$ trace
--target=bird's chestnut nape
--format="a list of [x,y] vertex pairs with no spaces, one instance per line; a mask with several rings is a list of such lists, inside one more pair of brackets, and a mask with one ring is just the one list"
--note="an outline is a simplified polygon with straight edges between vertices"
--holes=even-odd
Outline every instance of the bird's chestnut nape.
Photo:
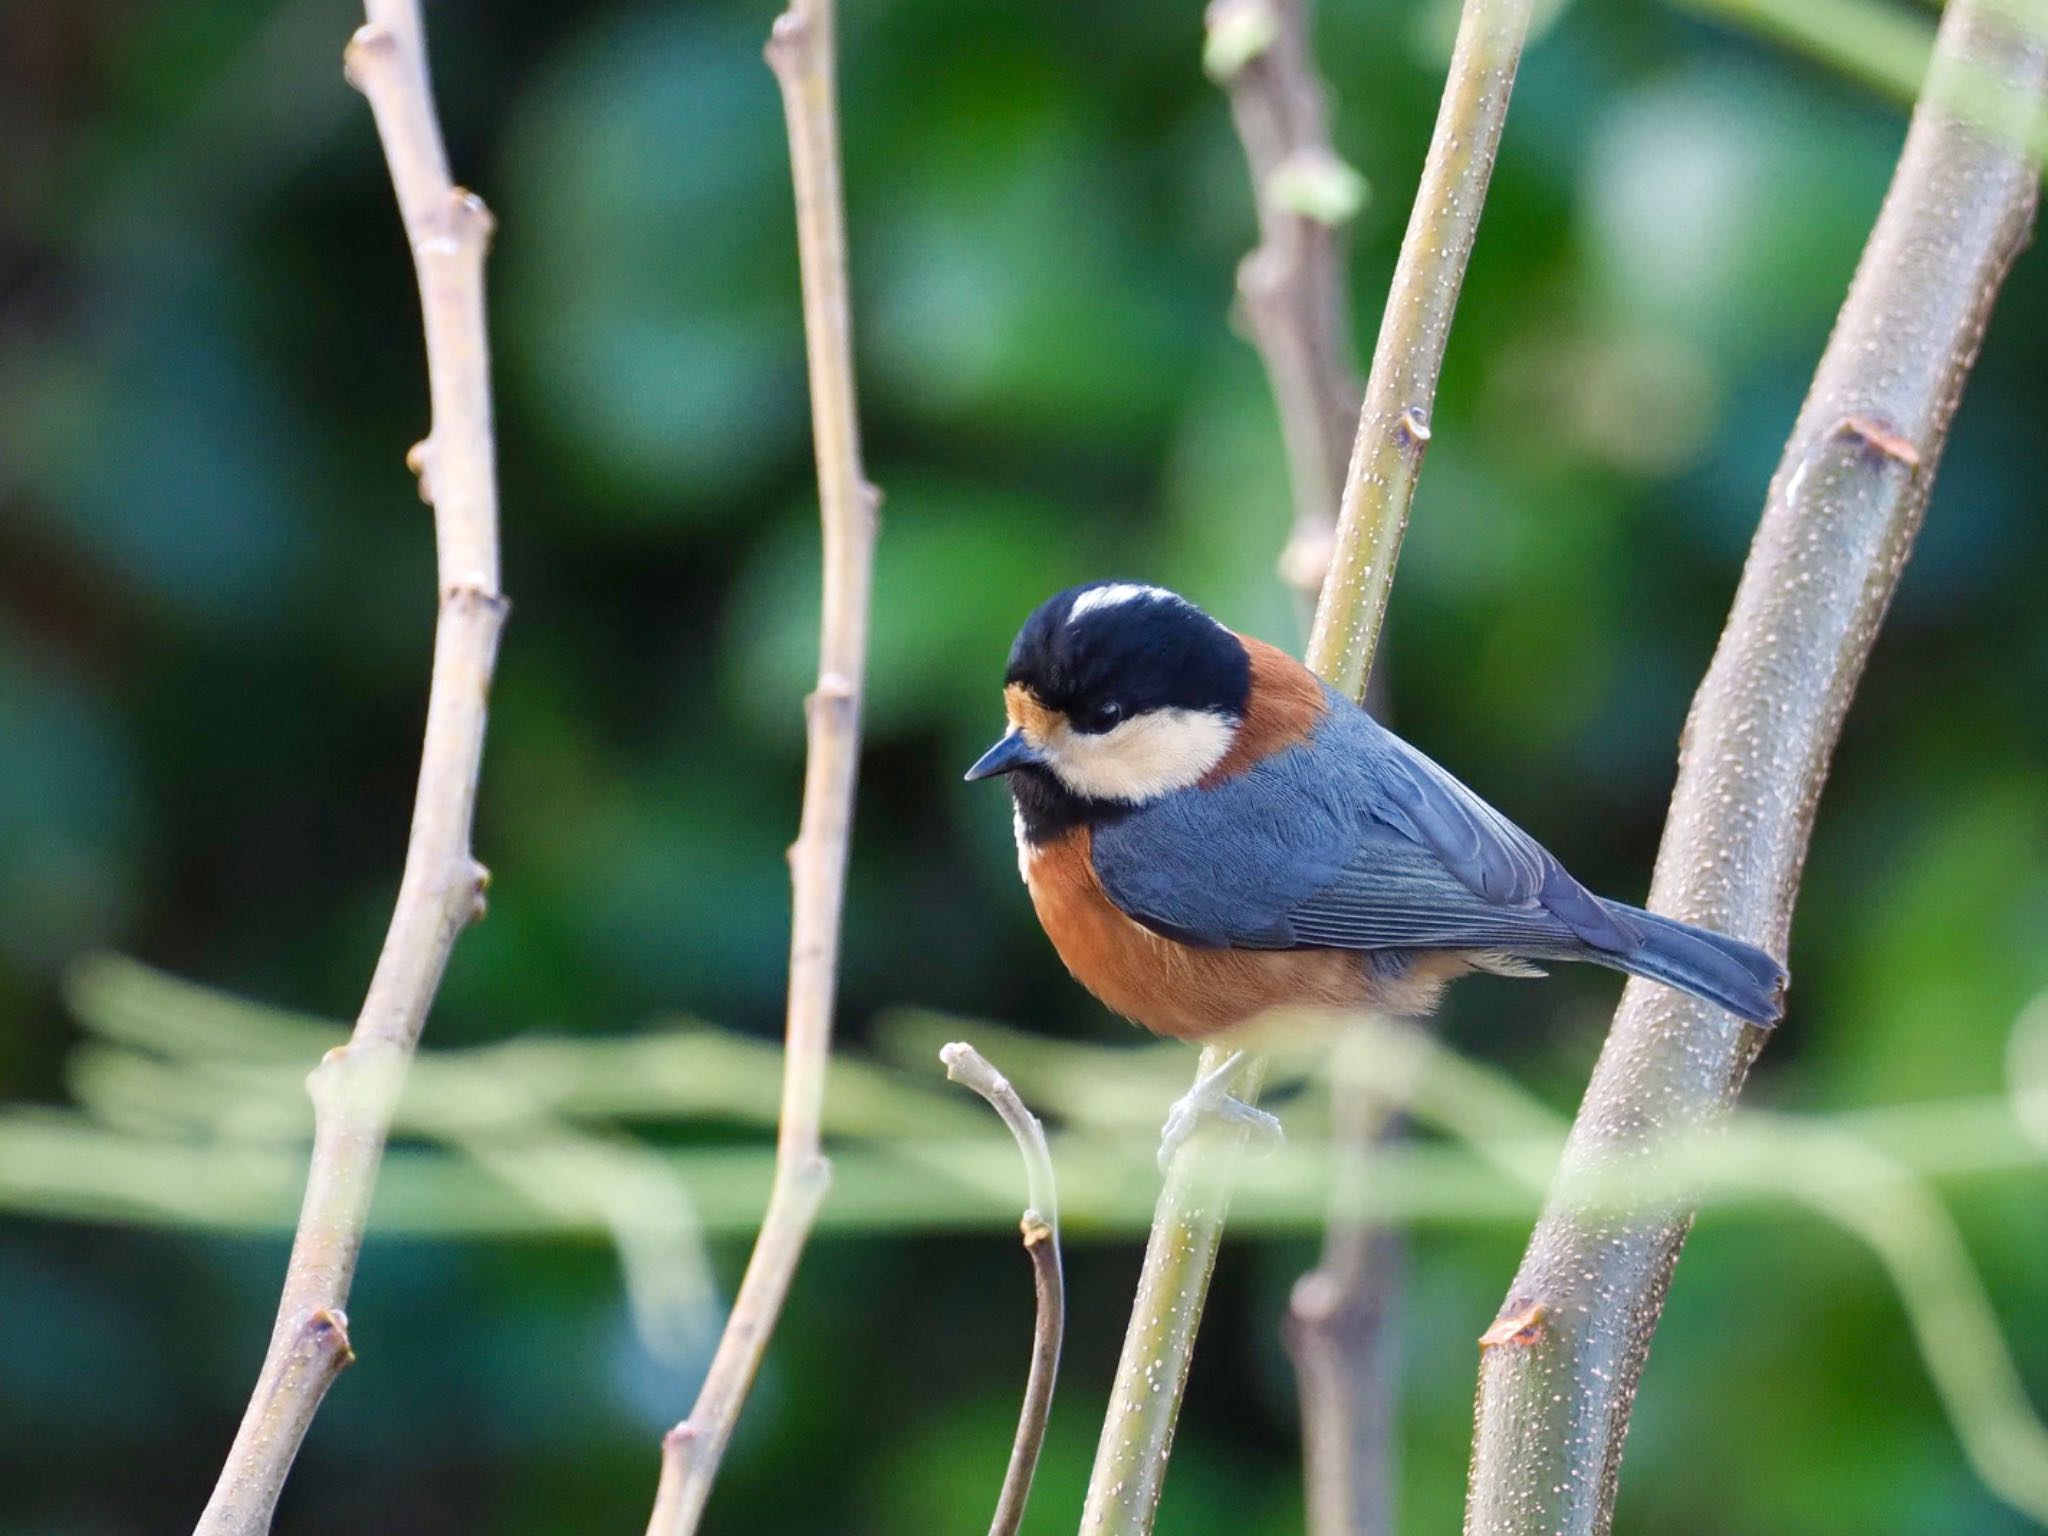
[[968,772],[970,779],[1008,773],[1028,832],[1039,838],[1125,807],[1144,804],[1196,783],[1225,757],[1243,717],[1250,689],[1251,667],[1242,641],[1189,602],[1160,587],[1104,581],[1065,590],[1045,602],[1026,620],[1012,649],[1004,680],[1009,733]]

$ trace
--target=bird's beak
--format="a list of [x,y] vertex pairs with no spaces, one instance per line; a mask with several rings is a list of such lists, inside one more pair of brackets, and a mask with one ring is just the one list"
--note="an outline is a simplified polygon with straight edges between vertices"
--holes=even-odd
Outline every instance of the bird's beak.
[[1008,773],[1023,767],[1043,764],[1044,759],[1041,753],[1027,742],[1021,732],[1012,730],[980,757],[963,777],[970,782]]

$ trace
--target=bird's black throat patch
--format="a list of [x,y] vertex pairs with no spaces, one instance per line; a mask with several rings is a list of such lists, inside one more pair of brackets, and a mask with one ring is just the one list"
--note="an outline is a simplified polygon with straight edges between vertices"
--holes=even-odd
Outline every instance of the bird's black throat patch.
[[1095,826],[1127,817],[1136,808],[1128,802],[1085,797],[1072,792],[1047,768],[1026,766],[1009,774],[1009,784],[1027,842],[1041,846],[1080,826]]

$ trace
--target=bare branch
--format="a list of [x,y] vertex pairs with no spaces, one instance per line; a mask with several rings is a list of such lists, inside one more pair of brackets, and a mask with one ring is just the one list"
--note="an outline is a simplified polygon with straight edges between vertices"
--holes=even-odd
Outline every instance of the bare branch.
[[860,737],[860,693],[866,658],[877,497],[861,466],[854,376],[835,70],[833,0],[798,0],[774,24],[766,55],[782,92],[790,141],[824,553],[819,678],[807,702],[807,762],[799,836],[791,851],[793,916],[783,1089],[773,1189],[735,1304],[692,1413],[664,1437],[661,1474],[648,1536],[685,1536],[697,1526],[730,1437],[777,1320],[830,1177],[820,1138]]
[[1204,66],[1227,92],[1252,179],[1261,241],[1239,266],[1237,282],[1246,322],[1268,373],[1285,445],[1294,502],[1294,526],[1280,561],[1280,575],[1312,605],[1321,590],[1335,536],[1337,510],[1359,411],[1358,365],[1352,338],[1344,230],[1366,194],[1362,177],[1338,157],[1330,141],[1325,89],[1312,58],[1309,0],[1211,0]]
[[370,102],[393,182],[420,289],[432,412],[430,434],[408,454],[423,498],[434,506],[440,597],[422,762],[398,902],[360,1015],[349,1042],[328,1052],[309,1080],[316,1124],[307,1186],[269,1350],[248,1409],[198,1529],[205,1536],[267,1532],[283,1482],[330,1382],[352,1358],[344,1310],[397,1095],[455,940],[483,911],[487,875],[469,851],[485,724],[486,698],[506,604],[500,593],[494,451],[482,270],[493,221],[480,199],[452,184],[435,112],[416,0],[366,0],[367,21],[347,46],[345,73]]
[[[1956,71],[1990,71],[2037,104],[2048,81],[2048,48],[1983,0],[1953,0],[1940,26],[1935,65],[1884,205],[1775,478],[1726,630],[1682,735],[1679,776],[1652,892],[1652,908],[1756,941],[1783,956],[1812,820],[1839,729],[1922,515],[1949,424],[2003,277],[2032,227],[2038,171],[2015,137],[1984,133],[1949,106]],[[1467,1530],[1495,1535],[1607,1532],[1632,1400],[1690,1218],[1685,1202],[1647,1194],[1624,1216],[1586,1208],[1578,1188],[1601,1172],[1627,1174],[1664,1144],[1718,1122],[1736,1098],[1763,1036],[1668,988],[1631,981],[1574,1126],[1558,1181],[1502,1312],[1541,1320],[1483,1353]]]
[[1026,1168],[1028,1204],[1020,1223],[1024,1246],[1033,1268],[1036,1310],[1032,1355],[1018,1430],[989,1536],[1014,1536],[1021,1526],[1046,1430],[1063,1339],[1065,1303],[1053,1167],[1042,1124],[1024,1104],[1009,1081],[969,1044],[955,1041],[940,1051],[949,1079],[965,1084],[989,1102],[1013,1133]]

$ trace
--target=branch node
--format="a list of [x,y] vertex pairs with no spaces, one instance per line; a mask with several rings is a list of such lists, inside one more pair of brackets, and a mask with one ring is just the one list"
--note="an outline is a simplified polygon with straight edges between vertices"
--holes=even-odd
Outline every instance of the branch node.
[[1279,22],[1268,0],[1214,0],[1207,10],[1203,65],[1206,75],[1219,84],[1228,85],[1250,64],[1271,49],[1279,36]]
[[699,1437],[699,1432],[693,1421],[685,1420],[675,1425],[663,1435],[661,1444],[664,1454],[681,1454]]
[[488,910],[488,894],[492,880],[491,872],[486,866],[472,857],[469,861],[468,884],[470,903],[467,921],[472,925],[483,920]]
[[807,17],[792,8],[780,14],[774,20],[764,52],[770,66],[779,76],[792,66],[809,33],[809,22]]
[[334,1370],[338,1371],[354,1363],[355,1358],[348,1332],[348,1322],[345,1312],[337,1308],[321,1308],[309,1316],[302,1327],[302,1339],[316,1357],[330,1361]]
[[365,23],[353,32],[344,50],[343,63],[344,79],[355,89],[367,95],[369,71],[372,66],[395,57],[398,47],[396,38],[387,27],[377,23]]
[[1549,1310],[1540,1300],[1511,1298],[1509,1304],[1478,1340],[1481,1349],[1507,1345],[1525,1348],[1534,1344],[1543,1336]]
[[508,599],[498,592],[480,575],[473,574],[467,579],[449,586],[443,594],[443,603],[451,609],[466,611],[479,611],[490,617],[501,619],[509,612],[510,604]]
[[1427,445],[1433,435],[1423,407],[1412,405],[1403,410],[1396,421],[1396,430],[1406,446],[1419,450]]
[[1370,190],[1365,178],[1332,150],[1322,145],[1304,145],[1289,155],[1275,169],[1262,190],[1275,207],[1333,228],[1352,219],[1365,206]]
[[429,506],[434,505],[434,497],[429,473],[435,449],[432,434],[411,445],[405,456],[406,467],[416,476],[417,490],[421,502]]
[[1292,1289],[1290,1297],[1290,1311],[1300,1323],[1311,1326],[1323,1326],[1336,1316],[1343,1303],[1343,1291],[1337,1279],[1319,1267],[1301,1275]]
[[1883,457],[1916,470],[1921,464],[1921,456],[1912,441],[1880,418],[1852,413],[1841,418],[1836,424],[1832,435],[1857,439]]

